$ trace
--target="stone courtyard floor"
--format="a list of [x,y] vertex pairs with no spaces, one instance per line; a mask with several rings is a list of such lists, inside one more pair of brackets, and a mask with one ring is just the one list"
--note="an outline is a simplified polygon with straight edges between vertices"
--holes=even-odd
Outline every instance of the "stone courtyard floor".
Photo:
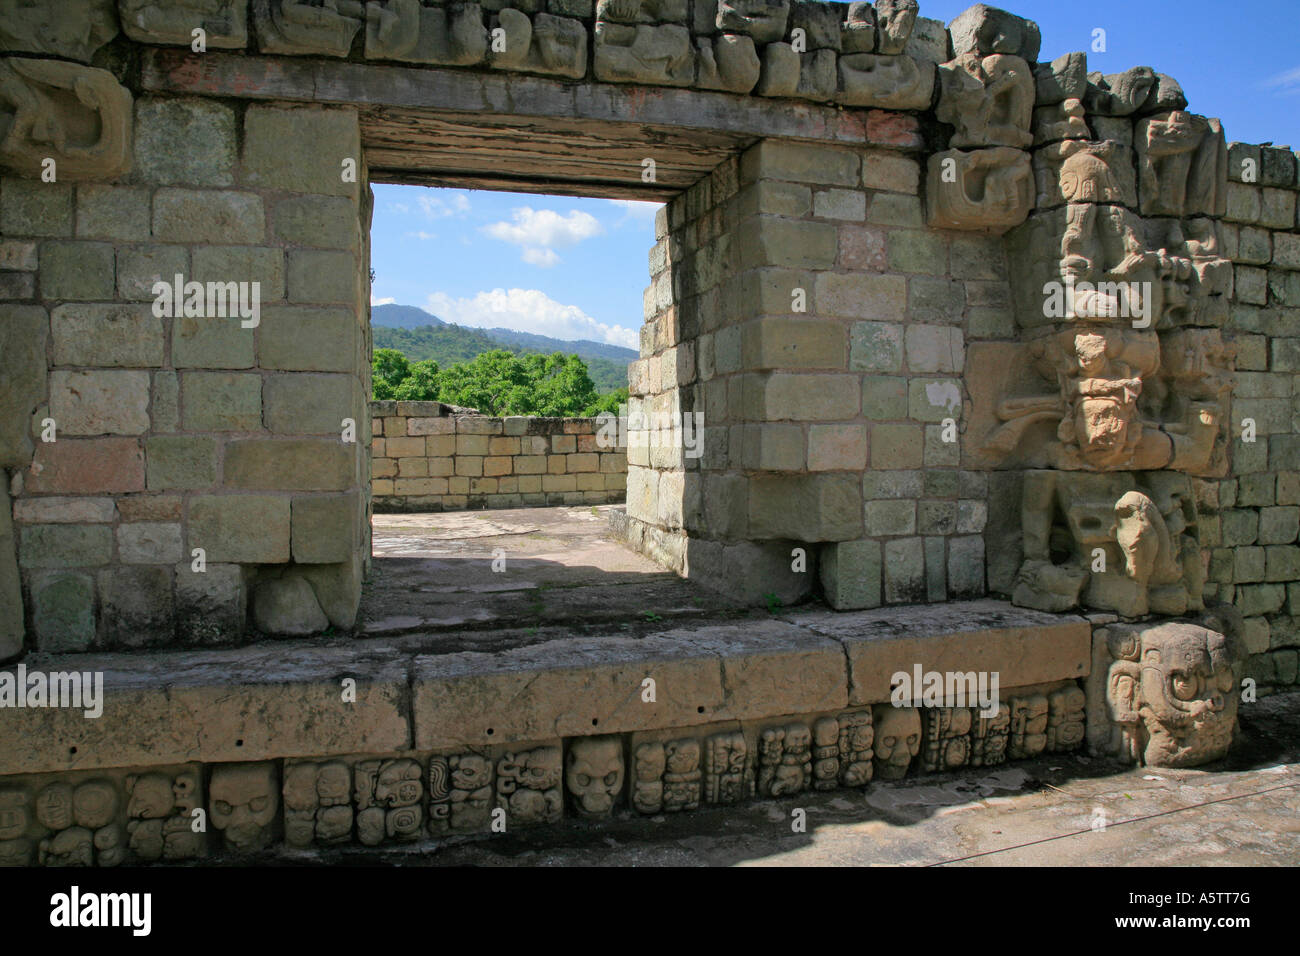
[[[1241,706],[1242,738],[1225,764],[1207,769],[1147,771],[1075,755],[1058,755],[1001,767],[873,783],[864,793],[838,790],[726,808],[644,818],[624,810],[598,827],[578,821],[479,840],[410,849],[333,851],[333,860],[421,865],[524,866],[547,865],[1109,865],[1300,865],[1300,695],[1284,695]],[[666,623],[769,617],[764,609],[738,609],[720,597],[686,582],[617,544],[608,531],[606,506],[373,516],[375,568],[363,598],[361,626],[366,637],[418,635],[424,651],[490,650],[541,642],[561,628],[574,634],[658,631]],[[791,828],[795,810],[806,811],[806,832]],[[504,552],[505,570],[493,573],[492,562]]]

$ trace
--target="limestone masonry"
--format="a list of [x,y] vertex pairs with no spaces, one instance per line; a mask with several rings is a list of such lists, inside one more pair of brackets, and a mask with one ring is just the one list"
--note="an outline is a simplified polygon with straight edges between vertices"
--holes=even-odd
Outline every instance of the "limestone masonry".
[[[682,810],[1073,750],[1154,766],[1200,766],[1228,753],[1244,701],[1300,684],[1300,177],[1290,148],[1229,143],[1220,121],[1193,113],[1177,80],[1146,65],[1103,76],[1080,51],[1042,63],[1036,23],[979,3],[947,24],[920,16],[915,0],[487,0],[72,0],[0,6],[0,723],[0,863],[90,865],[487,832],[501,810],[512,825]],[[661,200],[638,360],[629,367],[630,423],[703,416],[697,455],[677,440],[597,447],[594,422],[450,414],[444,406],[370,402],[369,237],[372,180]],[[371,512],[612,502],[627,496],[613,530],[660,565],[744,604],[786,608],[781,618],[641,638],[577,636],[502,653],[415,654],[349,638],[371,563]],[[922,708],[889,704],[888,676],[948,659],[954,670],[1002,673],[1002,702],[991,715],[947,696]],[[13,707],[18,662],[28,670],[108,673],[104,717]],[[328,633],[334,643],[237,646],[253,638]],[[358,709],[339,704],[339,675],[358,678]],[[672,689],[649,710],[640,697],[647,676]],[[212,833],[190,829],[197,807],[208,808]]]

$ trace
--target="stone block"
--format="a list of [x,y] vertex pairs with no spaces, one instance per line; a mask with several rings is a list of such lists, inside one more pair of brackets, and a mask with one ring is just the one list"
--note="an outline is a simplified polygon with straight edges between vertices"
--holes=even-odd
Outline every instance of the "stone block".
[[947,245],[945,237],[936,233],[911,230],[896,230],[890,232],[887,240],[888,260],[891,269],[906,273],[921,273],[933,275],[944,275],[948,272]]
[[342,419],[353,416],[353,379],[346,375],[287,373],[267,378],[263,390],[264,416],[267,428],[274,433],[302,435],[313,434],[341,434]]
[[203,572],[195,572],[187,561],[175,569],[175,589],[176,633],[178,640],[190,644],[210,644],[235,641],[242,637],[246,618],[247,598],[241,567],[233,564],[207,564]]
[[348,109],[251,105],[245,113],[241,181],[249,186],[293,192],[355,197],[358,191],[357,176],[349,183],[342,176],[342,162],[349,158],[359,165],[361,158],[359,131],[355,111]]
[[[862,414],[870,422],[887,421],[906,418],[908,414],[908,399],[907,382],[906,378],[887,376],[864,376],[862,380]],[[901,336],[897,342],[899,359],[901,364]]]
[[868,455],[867,430],[864,425],[848,424],[812,425],[809,429],[807,462],[810,471],[854,470],[859,472],[865,469]]
[[151,491],[211,488],[217,481],[217,441],[211,437],[195,435],[155,435],[145,439],[146,469],[146,486]]
[[830,606],[838,610],[853,610],[878,607],[882,600],[881,587],[882,563],[880,542],[868,541],[836,542],[821,546],[818,569],[825,599]]
[[55,420],[59,434],[81,436],[112,435],[140,435],[149,429],[148,409],[150,394],[150,377],[146,371],[96,371],[55,371],[50,374],[50,416]]
[[78,238],[127,240],[132,241],[147,240],[150,235],[150,190],[143,188],[114,185],[96,185],[87,183],[79,185],[76,198],[76,234]]
[[899,321],[905,318],[907,301],[906,279],[902,276],[855,273],[846,274],[825,272],[817,275],[814,299],[818,315],[848,318]]
[[136,368],[159,367],[165,364],[165,341],[162,321],[153,315],[150,306],[143,305],[84,304],[66,304],[55,308],[50,315],[54,364],[70,366],[100,366]]
[[102,525],[83,525],[53,524],[49,525],[29,525],[21,527],[18,553],[19,565],[24,568],[39,569],[55,569],[85,567],[108,564],[112,561],[113,543],[112,529]]
[[[50,653],[87,651],[92,647],[96,639],[95,586],[91,575],[83,572],[65,571],[52,571],[33,574],[31,580],[31,593],[33,633],[37,649]],[[20,600],[15,606],[21,609],[22,605]],[[19,635],[21,647],[21,627]]]
[[223,468],[223,483],[228,489],[274,491],[345,491],[353,482],[355,446],[345,445],[338,440],[317,439],[243,439],[227,443]]
[[[263,311],[258,344],[260,366],[267,369],[292,371],[351,372],[357,368],[359,341],[356,315],[349,309],[327,308],[275,307]],[[431,421],[427,419],[413,419],[409,421]]]
[[261,495],[228,495],[224,496],[198,496],[190,500],[188,508],[188,548],[204,548],[207,561],[218,563],[285,563],[290,559],[290,498]]
[[799,221],[769,216],[759,216],[747,221],[735,245],[735,267],[740,270],[759,268],[766,266],[783,266],[789,268],[825,269],[833,266],[837,256],[837,227],[831,223]]
[[181,388],[184,401],[184,427],[194,431],[256,431],[262,428],[262,408],[261,404],[262,378],[255,374],[208,372],[189,372],[181,376]]
[[886,604],[917,603],[925,601],[927,595],[923,539],[918,537],[906,538],[895,538],[884,543],[884,600]]
[[31,460],[33,447],[30,424],[34,410],[46,400],[47,378],[47,345],[50,334],[50,319],[45,309],[33,306],[0,305],[0,380],[5,384],[0,390],[0,467],[25,468]]
[[964,340],[960,329],[947,326],[925,325],[908,325],[906,332],[906,344],[907,364],[910,372],[961,372],[964,365]]
[[748,322],[741,326],[742,361],[745,368],[751,370],[783,370],[820,368],[845,369],[847,359],[847,350],[843,326],[818,319],[801,319],[790,317],[765,317]]
[[357,301],[360,264],[351,252],[304,250],[298,249],[289,251],[288,270],[288,297],[292,302],[315,303],[349,303]]
[[73,233],[73,186],[62,183],[47,183],[34,180],[5,177],[0,184],[0,233],[8,237],[70,237]]
[[861,160],[855,151],[774,140],[762,140],[742,156],[740,169],[742,182],[751,183],[771,179],[825,185],[856,186],[859,182]]
[[[265,215],[261,198],[254,194],[242,192],[164,188],[158,190],[154,197],[152,234],[155,240],[166,242],[197,243],[236,243],[245,244],[262,242],[265,234]],[[285,155],[298,155],[296,150],[285,150]]]
[[292,245],[332,249],[355,250],[359,248],[361,231],[358,210],[354,202],[348,198],[320,196],[295,196],[279,200],[272,208],[271,219],[275,237]]
[[867,501],[865,505],[865,529],[867,534],[878,537],[916,534],[916,502],[911,500],[900,500],[882,499]]
[[342,495],[316,496],[295,496],[292,505],[292,556],[296,563],[328,564],[351,560],[356,547],[358,522],[364,518],[358,492]]
[[1001,689],[1086,677],[1091,668],[1091,632],[1087,621],[1080,617],[1037,612],[992,599],[929,605],[909,609],[905,615],[891,608],[851,615],[811,610],[790,616],[790,621],[841,642],[848,656],[850,685],[849,706],[889,701],[892,675],[901,672],[911,675],[918,662],[924,671],[998,673]]
[[857,418],[860,406],[860,389],[858,377],[845,374],[798,374],[772,373],[761,380],[753,382],[751,386],[757,393],[753,418],[759,421],[831,421]]
[[750,478],[748,498],[749,536],[755,539],[787,539],[806,542],[852,540],[862,536],[862,499],[860,483],[856,476],[833,474],[814,475],[760,475]]
[[871,468],[887,470],[917,469],[922,467],[924,450],[923,433],[920,426],[909,424],[874,424],[871,430]]
[[237,144],[237,124],[235,111],[228,105],[213,100],[193,98],[141,98],[136,104],[135,147],[135,168],[144,181],[159,185],[212,186],[230,186],[234,181]]
[[175,523],[137,522],[118,526],[116,535],[119,561],[125,564],[174,565],[184,558],[181,525]]
[[148,301],[152,303],[157,297],[153,290],[155,284],[160,281],[173,282],[176,274],[185,275],[189,274],[189,254],[186,247],[177,245],[133,245],[118,248],[116,256],[117,293],[120,298],[135,301]]
[[25,480],[26,491],[33,494],[99,494],[143,491],[145,486],[144,454],[140,442],[137,438],[104,438],[100,439],[62,439],[49,443],[38,443],[34,460]]
[[813,197],[813,215],[820,218],[844,221],[863,221],[866,215],[866,194],[860,190],[842,189],[830,189],[817,192]]
[[54,241],[44,243],[41,250],[40,289],[42,298],[49,300],[85,300],[112,299],[115,290],[114,253],[112,244],[104,242],[72,241]]
[[[192,253],[194,280],[206,284],[249,283],[252,295],[251,283],[257,283],[258,303],[270,304],[284,297],[285,281],[284,251],[277,248],[257,246],[202,246],[194,249]],[[228,306],[228,311],[235,311]]]

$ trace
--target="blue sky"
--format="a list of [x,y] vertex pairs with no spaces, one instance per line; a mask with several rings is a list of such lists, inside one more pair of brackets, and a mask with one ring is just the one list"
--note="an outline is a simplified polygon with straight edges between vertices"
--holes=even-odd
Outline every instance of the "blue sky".
[[[481,327],[503,326],[565,339],[583,338],[636,348],[656,204],[376,184],[372,235],[373,301],[421,306],[450,321]],[[1229,141],[1300,146],[1300,0],[1091,0],[1011,0],[1001,6],[1039,22],[1043,37],[1041,61],[1075,50],[1088,51],[1089,69],[1110,73],[1146,64],[1179,80],[1194,112],[1221,118]],[[970,5],[969,0],[921,0],[921,15],[949,21]],[[1105,52],[1093,51],[1094,30],[1105,30]]]

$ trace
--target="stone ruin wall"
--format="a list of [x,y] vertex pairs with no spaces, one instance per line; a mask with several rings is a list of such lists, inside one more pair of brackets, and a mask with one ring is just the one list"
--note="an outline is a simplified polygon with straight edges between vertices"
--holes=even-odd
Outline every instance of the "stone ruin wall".
[[607,427],[609,441],[597,435],[603,423],[599,419],[532,416],[499,417],[454,413],[440,402],[376,401],[370,403],[372,443],[372,508],[375,513],[442,511],[485,508],[515,508],[552,505],[593,505],[623,502],[626,492],[627,450],[619,447],[612,427]]
[[[857,109],[871,147],[769,139],[752,144],[672,201],[658,224],[641,357],[630,370],[634,411],[705,414],[703,458],[663,445],[629,449],[626,538],[677,571],[745,597],[796,599],[820,587],[834,608],[854,609],[998,594],[1040,615],[1027,631],[1053,647],[1048,675],[1007,681],[1006,703],[989,719],[962,708],[885,708],[843,672],[855,653],[832,623],[821,647],[791,663],[789,634],[776,634],[776,673],[733,667],[742,715],[712,709],[650,725],[555,717],[548,731],[483,738],[479,675],[462,687],[422,671],[399,675],[395,696],[415,687],[415,718],[386,733],[233,749],[214,721],[201,763],[143,753],[130,733],[85,765],[53,746],[3,768],[0,861],[99,864],[354,841],[364,845],[480,829],[492,808],[507,807],[516,822],[551,822],[566,812],[598,819],[624,803],[645,814],[1017,758],[1079,747],[1156,766],[1187,766],[1223,755],[1236,719],[1236,697],[1191,736],[1144,680],[1190,655],[1209,662],[1204,681],[1234,688],[1241,644],[1261,694],[1295,684],[1300,614],[1300,245],[1295,154],[1227,143],[1217,122],[1191,114],[1176,81],[1147,69],[1091,75],[1081,53],[1040,65],[1034,24],[980,5],[945,27],[902,0],[870,4],[614,2],[516,0],[508,8],[401,1],[325,8],[290,1],[78,0],[59,11],[82,29],[50,29],[46,8],[24,8],[0,26],[6,135],[0,146],[0,456],[11,507],[0,508],[0,655],[236,641],[259,608],[301,598],[342,631],[351,626],[368,554],[370,450],[366,168],[357,108],[145,92],[132,64],[145,46],[188,46],[197,21],[212,47],[246,55],[526,72],[574,84],[637,83],[771,97],[774,112],[800,100]],[[152,283],[175,276],[260,281],[265,300],[258,326],[152,312]],[[1051,317],[1042,310],[1044,280],[1148,282],[1154,308],[1149,328],[1110,312],[1138,304],[1119,286]],[[882,647],[871,628],[905,626],[890,610],[857,633],[870,656]],[[206,801],[216,832],[195,840],[184,816]],[[506,56],[489,50],[489,28],[505,31]],[[1011,666],[1026,656],[1000,644],[992,658]],[[805,549],[809,571],[790,571],[793,549]],[[40,179],[50,153],[60,162],[57,181]],[[951,651],[974,639],[937,629]]]

